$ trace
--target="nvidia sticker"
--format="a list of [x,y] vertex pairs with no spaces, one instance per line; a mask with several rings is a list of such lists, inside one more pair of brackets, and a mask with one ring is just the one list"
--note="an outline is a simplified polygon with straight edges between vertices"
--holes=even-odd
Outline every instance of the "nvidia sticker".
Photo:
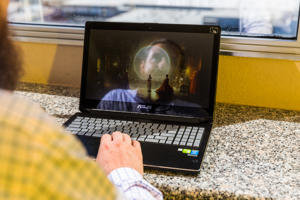
[[189,156],[198,156],[199,152],[199,150],[186,149],[178,148],[178,151],[182,152],[183,154],[187,154]]

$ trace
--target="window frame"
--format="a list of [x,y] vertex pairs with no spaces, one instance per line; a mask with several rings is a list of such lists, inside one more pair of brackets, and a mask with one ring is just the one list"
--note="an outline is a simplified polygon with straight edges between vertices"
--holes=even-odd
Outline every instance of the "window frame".
[[[266,58],[271,58],[293,60],[300,61],[300,34],[299,27],[298,25],[297,36],[297,40],[289,39],[256,38],[250,37],[225,36],[221,36],[221,43],[220,54],[224,55],[245,57]],[[43,24],[9,23],[9,27],[11,31],[11,37],[16,41],[27,42],[46,43],[62,45],[83,46],[84,34],[84,26],[78,26]],[[300,18],[298,22],[299,24]]]

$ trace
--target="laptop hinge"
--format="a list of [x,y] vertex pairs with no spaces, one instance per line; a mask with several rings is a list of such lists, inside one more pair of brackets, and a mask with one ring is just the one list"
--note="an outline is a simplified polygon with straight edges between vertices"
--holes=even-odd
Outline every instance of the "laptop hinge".
[[89,114],[90,114],[96,117],[116,118],[123,119],[132,120],[153,121],[160,121],[168,123],[172,123],[176,122],[180,123],[197,124],[212,124],[214,118],[210,117],[190,117],[182,116],[162,115],[158,114],[138,113],[128,113],[116,111],[104,111],[93,109],[81,109],[82,113]]

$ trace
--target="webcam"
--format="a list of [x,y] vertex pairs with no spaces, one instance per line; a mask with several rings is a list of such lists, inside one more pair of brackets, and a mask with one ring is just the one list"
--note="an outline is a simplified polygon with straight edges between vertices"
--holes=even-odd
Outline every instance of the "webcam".
[[210,33],[217,34],[218,34],[220,29],[218,28],[220,27],[210,27]]

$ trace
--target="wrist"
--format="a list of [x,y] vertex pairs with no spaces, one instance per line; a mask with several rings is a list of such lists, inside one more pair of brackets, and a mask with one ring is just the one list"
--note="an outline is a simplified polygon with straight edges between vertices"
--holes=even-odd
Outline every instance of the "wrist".
[[111,171],[108,175],[108,179],[115,184],[120,184],[124,182],[140,180],[141,179],[143,179],[142,175],[136,170],[132,168],[126,167],[121,167],[116,169],[115,169]]
[[[162,193],[160,191],[145,180],[144,180],[142,175],[137,171],[135,169],[126,167],[122,167],[114,170],[108,175],[108,178],[118,189],[126,194],[132,192],[141,197],[143,197],[144,198],[136,198],[139,199],[145,199],[144,197],[146,197],[148,193],[149,194],[150,194],[152,198],[146,198],[149,199],[153,199],[153,197],[156,199],[163,199]],[[140,192],[136,193],[137,190],[141,191]]]

